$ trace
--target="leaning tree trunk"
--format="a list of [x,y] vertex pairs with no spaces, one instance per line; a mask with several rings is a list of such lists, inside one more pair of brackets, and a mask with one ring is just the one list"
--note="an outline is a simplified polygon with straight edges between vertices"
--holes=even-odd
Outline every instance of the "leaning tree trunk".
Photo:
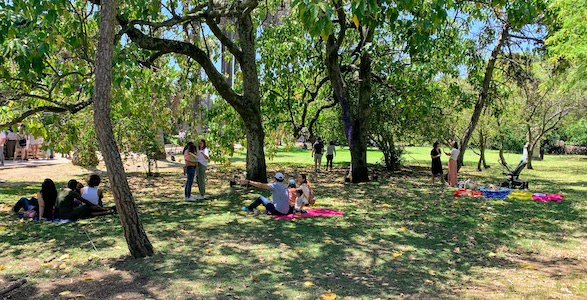
[[478,123],[482,111],[485,106],[485,102],[487,99],[489,94],[490,84],[492,80],[495,64],[502,48],[509,36],[509,25],[505,24],[503,27],[497,42],[486,65],[483,82],[477,101],[474,108],[474,111],[469,124],[467,128],[465,129],[464,134],[460,142],[460,152],[457,160],[458,164],[458,169],[462,168],[464,155],[471,137]]
[[127,243],[132,256],[136,258],[152,255],[154,250],[147,236],[137,213],[136,205],[129,187],[124,169],[113,133],[110,115],[111,84],[112,78],[112,61],[114,45],[114,31],[116,4],[116,0],[101,0],[101,6],[99,32],[99,38],[96,59],[96,70],[94,100],[94,121],[98,138],[108,173],[110,183]]

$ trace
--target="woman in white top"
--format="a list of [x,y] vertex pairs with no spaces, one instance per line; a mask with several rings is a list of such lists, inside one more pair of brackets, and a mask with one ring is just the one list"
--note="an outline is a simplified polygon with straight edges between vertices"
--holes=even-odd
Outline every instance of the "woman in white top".
[[326,149],[326,156],[327,160],[326,169],[330,168],[331,172],[333,168],[333,159],[336,152],[334,142],[330,140],[329,144]]
[[198,143],[197,155],[198,161],[198,165],[196,173],[197,173],[197,182],[199,191],[199,195],[195,198],[199,200],[205,199],[205,191],[206,172],[207,166],[209,159],[209,150],[206,145],[206,141],[202,138]]
[[460,150],[458,149],[458,145],[456,141],[452,142],[452,148],[450,152],[448,153],[444,153],[450,157],[448,161],[448,184],[453,187],[457,187],[457,168],[458,170],[457,160],[460,153]]
[[102,189],[96,187],[101,183],[101,179],[99,175],[93,175],[89,176],[88,182],[88,186],[81,189],[81,197],[89,201],[93,204],[103,207],[103,201],[102,203],[103,193]]
[[298,195],[299,195],[296,200],[295,208],[295,212],[307,213],[306,212],[306,211],[302,209],[304,205],[310,204],[309,203],[310,195],[310,185],[308,181],[307,180],[307,175],[305,174],[299,174],[297,179],[297,183],[299,186],[297,190],[298,190]]
[[37,138],[35,138],[31,133],[29,136],[29,148],[33,157],[31,158],[36,159],[38,159],[39,148],[41,144],[42,144],[44,140],[42,136]]

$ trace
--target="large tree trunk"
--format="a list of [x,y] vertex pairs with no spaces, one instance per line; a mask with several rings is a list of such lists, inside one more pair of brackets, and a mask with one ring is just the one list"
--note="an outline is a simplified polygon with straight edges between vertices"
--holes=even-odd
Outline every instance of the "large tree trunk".
[[126,178],[125,172],[113,134],[110,116],[111,85],[112,77],[112,61],[114,45],[114,31],[116,4],[116,0],[101,0],[101,6],[99,32],[99,37],[96,60],[96,71],[94,101],[94,121],[98,138],[108,173],[109,180],[120,218],[126,240],[132,256],[136,258],[152,255],[154,250],[144,230],[138,215],[135,203]]
[[247,177],[255,181],[267,182],[265,154],[264,153],[264,131],[262,125],[260,102],[261,97],[260,95],[258,73],[256,62],[255,32],[251,17],[249,12],[238,19],[237,30],[240,40],[243,58],[240,62],[240,66],[243,74],[243,97],[244,109],[237,110],[243,119],[246,128],[247,148]]
[[474,111],[469,124],[467,128],[465,129],[464,134],[460,142],[460,152],[457,160],[458,164],[458,169],[462,168],[464,155],[471,137],[474,132],[479,120],[482,111],[489,94],[490,85],[492,78],[495,65],[502,48],[509,36],[509,25],[503,25],[501,33],[488,61],[485,70],[483,83],[474,108]]
[[[371,94],[371,57],[366,53],[361,56],[361,61],[359,69],[359,76],[361,81],[359,84],[359,98],[357,103],[356,112],[353,114],[350,101],[348,94],[344,86],[340,67],[338,50],[340,46],[339,41],[331,34],[327,40],[326,49],[326,62],[328,74],[331,84],[334,98],[337,100],[341,107],[342,113],[342,119],[345,130],[345,135],[350,149],[351,157],[352,183],[369,181],[368,174],[367,157],[368,123],[367,119],[370,113],[369,105]],[[367,42],[372,36],[371,30],[365,38]],[[340,31],[339,36],[344,34],[344,31]]]
[[[353,129],[351,133],[352,138],[351,141],[352,146],[350,146],[352,163],[352,176],[353,182],[364,182],[369,180],[368,174],[367,153],[368,138],[371,110],[370,106],[372,93],[371,86],[371,80],[372,62],[369,51],[365,50],[361,55],[359,69],[359,92],[356,112],[353,116]],[[368,44],[372,42],[374,30],[368,27],[360,26],[359,29],[364,37],[363,44]]]

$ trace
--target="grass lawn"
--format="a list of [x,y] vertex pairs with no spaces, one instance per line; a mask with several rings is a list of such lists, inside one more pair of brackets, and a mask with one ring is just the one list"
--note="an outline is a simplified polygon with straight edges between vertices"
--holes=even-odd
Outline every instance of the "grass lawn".
[[[13,299],[332,299],[456,299],[587,299],[587,293],[587,156],[546,156],[545,160],[534,162],[535,170],[523,170],[521,178],[529,181],[532,192],[564,193],[565,199],[559,203],[539,203],[532,201],[452,198],[453,190],[430,185],[428,147],[410,147],[404,156],[405,165],[401,171],[389,172],[373,167],[379,174],[378,181],[349,185],[343,183],[350,159],[349,151],[337,149],[334,172],[313,173],[310,151],[279,152],[274,160],[268,160],[268,176],[279,170],[292,178],[299,172],[308,172],[318,198],[317,205],[344,211],[343,217],[275,220],[268,216],[242,213],[239,208],[254,199],[262,191],[229,186],[229,179],[244,169],[243,156],[235,157],[232,167],[210,166],[208,170],[208,199],[198,202],[184,202],[180,164],[161,163],[160,178],[144,178],[142,161],[127,162],[128,176],[145,229],[156,250],[155,256],[140,259],[130,259],[117,216],[106,216],[70,223],[30,222],[18,219],[8,210],[20,196],[30,196],[38,190],[43,179],[50,176],[62,187],[70,178],[83,179],[91,171],[105,175],[103,165],[96,171],[67,165],[1,170],[0,177],[6,181],[0,185],[0,290],[15,280],[27,278],[26,284],[4,296]],[[461,177],[472,177],[484,184],[498,183],[504,179],[497,161],[497,152],[490,151],[487,155],[491,168],[483,172],[476,172],[476,156],[468,151]],[[378,164],[382,154],[374,150],[368,153],[368,163]],[[520,154],[510,154],[505,158],[514,166]],[[112,205],[112,196],[105,184],[107,205]]]

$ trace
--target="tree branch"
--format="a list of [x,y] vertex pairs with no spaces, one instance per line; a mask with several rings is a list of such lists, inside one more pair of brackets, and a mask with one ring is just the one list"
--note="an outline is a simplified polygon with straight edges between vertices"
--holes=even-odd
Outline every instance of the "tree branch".
[[74,114],[78,112],[93,103],[93,99],[91,98],[85,101],[73,104],[64,106],[39,106],[28,110],[24,112],[19,116],[3,124],[0,124],[0,128],[11,126],[16,124],[24,120],[28,117],[35,114],[42,112],[50,112],[59,113],[68,112]]
[[148,36],[136,28],[129,26],[127,21],[123,17],[119,15],[117,19],[121,26],[127,29],[126,33],[132,42],[136,43],[139,47],[147,50],[164,51],[162,52],[182,54],[194,59],[205,71],[210,81],[214,86],[218,92],[225,100],[236,108],[244,108],[241,100],[242,96],[237,94],[226,81],[224,76],[217,70],[214,64],[204,51],[193,44],[185,42]]
[[218,26],[216,22],[212,18],[208,17],[206,19],[206,23],[209,27],[212,32],[218,39],[222,44],[222,45],[226,47],[231,54],[233,54],[239,63],[242,61],[242,52],[235,43],[228,38],[222,31]]
[[540,44],[544,44],[544,40],[542,39],[520,35],[509,33],[510,37],[519,39],[530,40]]

